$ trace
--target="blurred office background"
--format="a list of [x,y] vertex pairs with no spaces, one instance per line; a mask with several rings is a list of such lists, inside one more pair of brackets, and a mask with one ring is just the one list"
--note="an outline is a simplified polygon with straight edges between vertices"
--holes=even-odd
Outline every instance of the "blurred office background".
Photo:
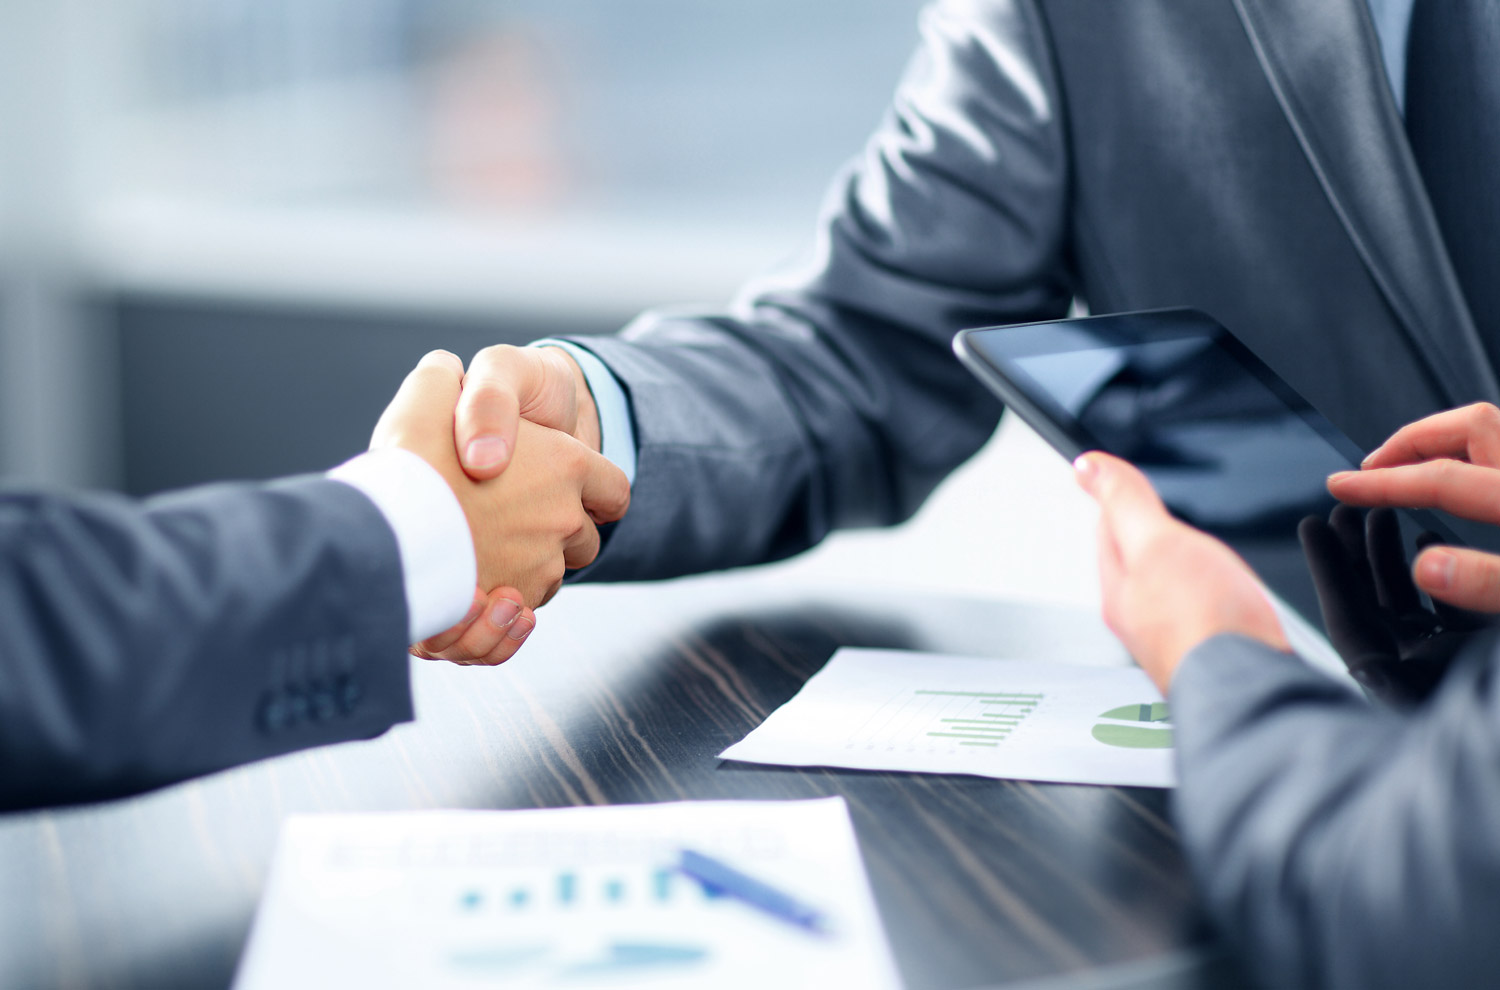
[[357,451],[400,377],[424,350],[443,345],[467,357],[483,345],[563,332],[611,332],[648,304],[723,301],[740,281],[806,243],[825,184],[878,120],[916,40],[917,0],[759,0],[748,5],[671,0],[8,0],[0,6],[0,475],[9,480],[101,485],[142,493],[214,478],[257,477],[325,467]]

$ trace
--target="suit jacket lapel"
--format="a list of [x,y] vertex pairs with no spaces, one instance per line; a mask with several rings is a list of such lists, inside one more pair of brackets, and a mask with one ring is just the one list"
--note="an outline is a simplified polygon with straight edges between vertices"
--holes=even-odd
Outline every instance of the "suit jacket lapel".
[[1234,0],[1247,34],[1279,102],[1337,215],[1401,324],[1454,404],[1484,399],[1500,402],[1500,385],[1462,297],[1385,76],[1377,42],[1363,0]]

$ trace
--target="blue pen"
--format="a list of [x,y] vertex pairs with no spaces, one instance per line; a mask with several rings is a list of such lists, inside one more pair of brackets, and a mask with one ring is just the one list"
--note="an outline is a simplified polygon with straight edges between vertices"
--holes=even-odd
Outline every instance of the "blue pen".
[[827,934],[829,930],[825,913],[716,859],[689,849],[682,849],[677,867],[680,871],[714,891],[734,897],[785,921],[818,934]]

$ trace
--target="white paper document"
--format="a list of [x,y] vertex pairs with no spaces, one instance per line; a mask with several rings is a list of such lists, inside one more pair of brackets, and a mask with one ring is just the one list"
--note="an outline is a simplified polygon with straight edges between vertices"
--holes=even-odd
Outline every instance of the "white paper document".
[[[528,811],[470,811],[294,816],[284,826],[270,879],[234,986],[239,990],[522,987],[527,988],[781,988],[823,986],[896,988],[899,984],[842,797],[810,801],[706,802]],[[735,898],[715,893],[673,867],[683,849],[698,850],[825,912],[830,924],[824,934],[799,927]]]
[[1174,787],[1173,736],[1166,704],[1147,676],[1136,667],[1105,668],[1021,659],[972,658],[894,650],[842,649],[796,695],[741,741],[719,754],[725,759],[766,764],[968,774],[999,778],[1087,784]]

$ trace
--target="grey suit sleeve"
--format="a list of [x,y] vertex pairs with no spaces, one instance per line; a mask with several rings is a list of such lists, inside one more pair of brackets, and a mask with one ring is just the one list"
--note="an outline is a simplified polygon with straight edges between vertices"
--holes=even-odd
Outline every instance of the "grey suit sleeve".
[[407,616],[400,562],[394,535],[372,502],[347,485],[315,477],[264,485],[219,486],[138,503],[108,495],[0,494],[0,809],[119,796],[306,746],[376,735],[412,714],[405,646]]
[[810,546],[834,527],[893,523],[908,516],[944,476],[976,450],[994,429],[1000,406],[954,359],[951,336],[964,327],[1058,317],[1066,312],[1071,296],[1064,255],[1066,161],[1048,50],[1031,3],[935,3],[922,17],[923,42],[880,129],[831,190],[813,248],[799,264],[749,285],[726,313],[647,313],[617,336],[573,339],[600,356],[620,380],[632,404],[640,454],[631,507],[586,575],[596,579],[654,578],[779,558]]
[[1189,654],[1172,687],[1171,697],[1179,738],[1180,782],[1175,808],[1190,862],[1223,929],[1268,986],[1350,988],[1489,985],[1500,970],[1500,943],[1490,931],[1500,914],[1500,705],[1494,640],[1485,641],[1450,672],[1440,692],[1426,707],[1405,715],[1382,710],[1295,658],[1238,637],[1218,637]]

